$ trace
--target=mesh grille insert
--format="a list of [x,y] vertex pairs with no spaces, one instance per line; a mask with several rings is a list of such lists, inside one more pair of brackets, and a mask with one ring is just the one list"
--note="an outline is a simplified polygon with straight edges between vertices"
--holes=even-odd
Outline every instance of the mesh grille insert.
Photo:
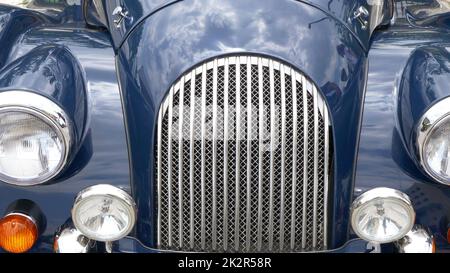
[[168,250],[232,252],[276,252],[315,251],[327,249],[328,193],[330,178],[329,167],[333,153],[330,143],[331,135],[329,116],[324,100],[315,87],[303,74],[291,67],[271,59],[249,56],[219,58],[202,64],[187,73],[173,85],[159,112],[157,134],[156,172],[157,188],[157,248]]

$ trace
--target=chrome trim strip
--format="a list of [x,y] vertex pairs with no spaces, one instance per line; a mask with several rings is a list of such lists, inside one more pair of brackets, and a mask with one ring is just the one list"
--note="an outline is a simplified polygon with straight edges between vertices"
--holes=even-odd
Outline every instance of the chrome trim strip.
[[324,174],[324,182],[323,180],[324,186],[324,230],[324,249],[327,249],[328,244],[327,240],[328,240],[328,192],[329,173],[328,175],[329,153],[329,128],[328,111],[325,102],[323,103],[324,123],[324,129],[325,139],[324,143],[325,147],[325,151]]
[[314,115],[314,173],[313,196],[314,194],[313,203],[313,248],[316,248],[317,244],[317,208],[318,186],[318,132],[318,105],[317,90],[313,86],[313,93]]
[[169,94],[168,117],[168,173],[168,214],[168,230],[169,234],[168,236],[169,246],[172,246],[172,133],[173,111],[173,87],[172,87]]
[[307,162],[308,154],[308,103],[307,98],[306,81],[303,75],[302,77],[301,75],[302,87],[303,102],[304,120],[303,118],[304,124],[304,129],[303,131],[304,135],[304,139],[303,143],[304,147],[303,153],[304,151],[303,158],[304,158],[303,163],[304,163],[303,168],[303,182],[302,180],[303,186],[303,202],[302,225],[302,248],[303,250],[306,246],[306,210],[307,200],[308,172],[307,174],[308,166],[308,160]]
[[250,249],[250,226],[251,204],[251,158],[252,160],[251,152],[252,130],[252,104],[251,100],[252,96],[251,83],[252,85],[251,78],[251,62],[250,57],[247,57],[247,152],[247,189],[246,187],[247,194],[246,207],[247,205],[246,212],[246,248],[248,252]]
[[213,157],[213,161],[212,165],[213,169],[212,181],[213,185],[213,194],[212,225],[212,249],[216,251],[217,241],[217,192],[216,194],[217,188],[217,84],[218,78],[217,80],[217,76],[218,64],[216,58],[213,63],[213,153],[212,151]]
[[259,252],[262,247],[262,202],[263,180],[263,166],[262,168],[263,163],[264,143],[263,141],[264,137],[264,109],[263,86],[263,73],[262,62],[261,58],[258,58],[258,82],[259,104],[259,137],[258,141],[259,145],[258,166],[258,173],[259,171],[258,178],[258,219],[257,242],[257,248]]
[[236,159],[235,180],[236,186],[235,190],[236,194],[235,216],[235,250],[237,251],[239,247],[239,224],[240,212],[239,208],[240,200],[240,193],[239,195],[240,187],[240,140],[241,136],[240,129],[241,118],[240,113],[240,104],[241,106],[240,99],[240,61],[238,57],[236,60],[236,120]]
[[190,99],[190,143],[189,141],[190,147],[190,202],[191,206],[190,207],[190,248],[193,249],[194,247],[194,205],[193,207],[194,199],[194,172],[195,174],[194,165],[194,132],[195,102],[196,98],[195,95],[195,91],[196,73],[194,69],[191,73],[191,85],[190,92],[191,90]]
[[205,63],[202,67],[201,98],[201,155],[201,246],[203,250],[206,244],[205,231],[206,230],[205,223],[205,191],[205,152],[206,118],[206,74],[207,68]]
[[2,217],[2,219],[3,219],[9,216],[20,216],[27,219],[27,220],[31,221],[36,228],[37,229],[39,229],[39,226],[37,220],[33,217],[31,215],[20,212],[14,210],[10,212],[9,212]]
[[286,139],[286,103],[285,80],[285,72],[284,65],[280,65],[281,83],[281,196],[280,219],[280,250],[282,250],[284,246],[284,217],[285,211],[284,213],[285,195],[285,161],[286,153],[285,155]]
[[229,134],[228,129],[229,113],[228,105],[229,79],[229,59],[227,58],[225,59],[224,70],[225,75],[224,78],[224,131],[224,165],[223,174],[224,182],[223,180],[224,186],[224,196],[223,227],[223,244],[224,250],[228,249],[228,150],[229,144],[228,146]]
[[157,212],[158,210],[157,221],[157,246],[160,247],[161,243],[161,193],[161,180],[162,182],[161,174],[162,170],[161,165],[161,145],[162,125],[163,110],[162,106],[159,111],[158,118],[157,138],[157,168],[158,166],[157,175],[157,188],[158,192],[157,196],[158,200]]
[[292,92],[293,102],[293,146],[292,179],[292,197],[291,220],[291,234],[290,249],[294,251],[295,243],[295,232],[296,210],[296,188],[297,182],[296,184],[297,178],[297,148],[298,138],[297,133],[298,127],[297,123],[298,116],[297,112],[298,108],[297,103],[297,80],[295,72],[292,68],[291,71]]
[[275,107],[274,86],[274,72],[273,61],[269,59],[270,91],[270,114],[271,112],[270,121],[270,133],[271,137],[270,138],[270,181],[269,212],[269,250],[272,250],[273,246],[273,206],[274,200],[273,202],[274,188],[273,190],[274,184],[274,153],[275,145],[274,147],[275,131],[274,129],[275,125],[275,112],[274,105]]
[[179,98],[179,104],[178,102],[179,111],[178,122],[179,120],[178,135],[178,149],[179,155],[178,162],[179,172],[178,176],[179,204],[179,247],[182,248],[183,246],[183,138],[182,133],[183,129],[184,109],[184,93],[185,77],[183,76],[180,81]]

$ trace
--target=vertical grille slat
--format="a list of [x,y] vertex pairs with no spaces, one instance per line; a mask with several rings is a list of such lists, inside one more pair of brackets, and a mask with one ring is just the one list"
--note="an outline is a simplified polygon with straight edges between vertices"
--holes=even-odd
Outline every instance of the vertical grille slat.
[[[262,247],[262,207],[263,183],[263,171],[264,137],[264,99],[263,92],[258,92],[259,114],[259,122],[258,153],[258,201],[257,240],[257,251],[261,251]],[[258,57],[258,86],[259,90],[263,90],[263,76],[262,59]]]
[[190,113],[190,128],[189,141],[190,161],[189,159],[190,167],[190,174],[189,178],[190,188],[190,205],[191,203],[190,210],[190,249],[193,249],[195,244],[194,239],[194,231],[195,233],[194,224],[194,175],[195,171],[194,166],[195,159],[194,148],[194,133],[195,127],[194,123],[196,104],[195,106],[196,98],[195,94],[196,80],[196,75],[194,70],[191,74],[191,78]]
[[[173,225],[172,216],[172,179],[173,174],[172,169],[172,148],[173,142],[169,140],[168,145],[168,166],[167,175],[168,177],[166,182],[168,189],[168,202],[167,200],[168,206],[168,244],[170,248],[172,245],[172,223]],[[173,108],[173,87],[169,94],[168,117],[168,135],[171,136],[172,134]]]
[[292,111],[293,133],[293,139],[292,144],[293,148],[292,157],[293,157],[292,162],[292,194],[291,217],[291,226],[290,233],[291,231],[290,241],[290,249],[292,252],[295,248],[295,236],[296,224],[295,226],[296,218],[296,205],[297,195],[296,197],[297,183],[294,182],[297,181],[297,154],[298,146],[297,148],[298,138],[298,116],[297,93],[297,80],[295,77],[295,72],[291,69],[292,96],[293,109]]
[[247,180],[246,193],[247,198],[246,203],[246,226],[245,230],[246,234],[246,239],[245,248],[248,252],[250,249],[250,234],[251,226],[250,228],[251,206],[251,189],[252,177],[251,173],[252,165],[252,107],[252,91],[251,87],[252,83],[251,78],[251,64],[250,57],[247,57],[247,66],[246,70],[247,74],[247,87],[246,85],[247,91],[247,115],[247,148],[247,163],[246,175]]
[[234,249],[237,251],[239,248],[239,232],[240,210],[240,162],[240,152],[241,144],[240,146],[241,132],[241,115],[240,84],[240,58],[237,58],[236,63],[236,84],[235,93],[236,97],[235,102],[235,112],[236,110],[235,118],[235,128],[236,132],[235,141],[236,156],[235,165],[235,215],[234,232],[235,230],[234,239]]
[[328,110],[324,100],[314,84],[301,73],[290,66],[268,58],[252,56],[233,56],[213,60],[202,64],[184,75],[171,88],[158,113],[155,152],[156,207],[157,233],[156,244],[159,249],[190,251],[241,252],[280,252],[315,251],[328,249],[328,193],[331,181],[330,164],[333,153],[331,142],[332,138]]
[[[162,198],[160,193],[162,192],[161,187],[162,189],[161,183],[162,185],[162,150],[162,126],[158,126],[157,131],[157,164],[156,168],[157,178],[156,177],[157,183],[157,192],[159,193],[157,199],[157,205],[158,203],[157,210],[157,246],[160,247],[161,245],[161,219],[162,211],[161,206],[162,202]],[[161,108],[158,115],[158,124],[162,124],[163,110],[163,108]]]
[[285,152],[286,148],[286,105],[285,82],[285,75],[284,66],[282,65],[280,66],[281,82],[281,183],[280,218],[280,225],[279,223],[280,234],[279,238],[280,246],[279,245],[280,252],[284,247],[284,221],[285,213],[284,209],[285,203],[285,186],[286,166],[285,164],[286,156]]
[[181,77],[180,86],[178,106],[179,110],[178,115],[178,120],[179,124],[178,129],[178,164],[179,168],[178,173],[178,187],[179,193],[178,191],[179,200],[178,206],[179,212],[179,244],[180,250],[183,246],[183,209],[184,211],[183,202],[183,179],[184,179],[183,175],[184,171],[183,166],[183,155],[184,153],[182,137],[183,127],[184,107],[184,93],[185,77]]
[[308,183],[305,182],[308,181],[308,137],[309,129],[308,118],[309,120],[308,111],[308,94],[306,88],[306,82],[304,77],[302,75],[301,79],[302,83],[302,89],[303,101],[302,99],[303,107],[303,172],[303,177],[302,184],[303,188],[302,215],[302,223],[301,225],[302,229],[301,245],[301,249],[306,249],[306,231],[307,209],[307,201]]
[[205,160],[206,130],[206,64],[202,65],[201,82],[201,118],[200,122],[201,126],[201,169],[200,173],[201,177],[201,248],[205,250],[206,242],[206,229],[205,198],[205,180],[206,175],[205,164],[206,164]]
[[319,120],[318,115],[318,104],[317,93],[314,87],[313,89],[313,96],[314,118],[314,166],[313,164],[314,172],[314,176],[313,174],[314,179],[313,194],[314,194],[313,201],[313,248],[316,248],[317,244],[317,207],[318,185],[318,144],[319,140],[318,137],[318,124]]
[[274,161],[275,139],[275,108],[274,71],[273,65],[273,61],[269,59],[269,82],[270,88],[269,92],[270,96],[270,106],[269,104],[270,110],[270,181],[269,188],[270,186],[269,197],[269,227],[268,225],[269,231],[269,251],[272,251],[273,245],[273,236],[274,208],[273,206],[274,202],[273,197],[274,199]]
[[323,171],[324,177],[323,181],[324,183],[324,196],[323,200],[324,204],[323,227],[323,248],[327,250],[328,244],[327,245],[328,238],[328,193],[329,187],[328,183],[329,179],[329,172],[328,168],[329,164],[329,151],[330,147],[329,140],[329,129],[328,112],[325,103],[323,105],[323,109],[324,117],[323,115],[324,125],[324,167]]
[[213,64],[213,111],[212,115],[213,115],[212,123],[213,129],[213,147],[212,170],[213,168],[212,177],[212,189],[213,187],[212,200],[213,204],[212,205],[212,249],[216,251],[217,243],[217,163],[217,132],[218,122],[217,115],[218,113],[217,108],[218,100],[217,95],[218,91],[217,84],[218,79],[217,75],[218,65],[216,59]]
[[229,128],[228,124],[229,116],[229,102],[228,98],[229,86],[229,60],[225,58],[224,63],[224,107],[224,132],[223,130],[224,138],[223,137],[224,144],[224,148],[223,150],[224,154],[223,161],[224,159],[223,178],[223,188],[224,192],[223,211],[223,249],[225,252],[228,248],[228,182],[229,184],[228,177],[228,146],[229,132],[228,128]]

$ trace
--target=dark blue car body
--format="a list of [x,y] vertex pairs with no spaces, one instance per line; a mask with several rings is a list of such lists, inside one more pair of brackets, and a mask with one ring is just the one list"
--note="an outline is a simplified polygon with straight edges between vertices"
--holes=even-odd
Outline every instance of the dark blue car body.
[[[42,185],[23,187],[0,183],[0,211],[17,199],[30,199],[41,207],[47,222],[46,229],[30,252],[53,252],[54,235],[57,229],[70,218],[74,199],[80,190],[95,184],[110,184],[128,190],[137,204],[138,216],[135,228],[130,235],[112,244],[115,252],[157,252],[155,225],[155,134],[158,111],[171,86],[184,72],[204,61],[233,54],[247,54],[272,57],[294,66],[309,76],[323,95],[330,110],[334,148],[331,223],[329,250],[339,252],[366,252],[367,244],[356,236],[350,226],[350,207],[353,200],[363,192],[376,187],[387,187],[400,190],[410,196],[416,213],[416,223],[428,227],[434,235],[438,251],[448,251],[447,233],[450,213],[450,188],[436,182],[425,174],[418,163],[414,150],[413,131],[422,114],[434,103],[449,96],[450,64],[450,10],[427,16],[412,12],[420,8],[425,12],[436,8],[436,0],[408,1],[384,1],[385,5],[363,28],[359,20],[352,20],[355,8],[362,5],[372,12],[373,6],[364,0],[247,0],[243,1],[189,0],[134,0],[54,1],[34,0],[26,9],[0,4],[0,92],[11,90],[27,90],[47,96],[62,105],[75,122],[78,153],[62,174]],[[118,5],[127,9],[128,17],[120,27],[116,26],[112,12]]]

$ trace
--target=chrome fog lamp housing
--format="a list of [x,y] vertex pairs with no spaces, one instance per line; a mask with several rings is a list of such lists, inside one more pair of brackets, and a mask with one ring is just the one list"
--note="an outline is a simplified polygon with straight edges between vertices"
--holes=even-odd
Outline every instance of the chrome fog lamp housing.
[[68,220],[63,225],[59,227],[55,234],[54,242],[53,246],[54,252],[59,253],[87,253],[96,252],[96,241],[89,239],[78,230],[74,226],[72,221]]
[[29,186],[44,183],[58,175],[67,164],[70,148],[73,143],[72,138],[73,130],[68,117],[62,108],[47,97],[32,92],[31,91],[5,91],[0,93],[0,180],[7,183],[22,186]]
[[419,225],[415,225],[410,232],[407,233],[404,237],[397,241],[394,245],[396,249],[399,253],[435,253],[436,251],[435,241],[431,232],[429,229]]
[[110,242],[118,240],[128,235],[133,228],[137,218],[136,205],[131,196],[123,190],[111,185],[101,184],[89,187],[79,192],[75,200],[72,210],[72,219],[75,226],[82,234],[91,239],[104,242]]
[[446,98],[438,102],[428,109],[419,121],[417,132],[417,144],[420,164],[428,175],[437,181],[450,186],[450,112],[449,108],[450,102],[450,98]]
[[400,191],[388,188],[375,188],[364,193],[354,200],[352,205],[351,214],[351,225],[356,234],[361,238],[368,241],[376,243],[386,243],[393,242],[405,236],[413,227],[415,219],[415,212],[408,196]]

